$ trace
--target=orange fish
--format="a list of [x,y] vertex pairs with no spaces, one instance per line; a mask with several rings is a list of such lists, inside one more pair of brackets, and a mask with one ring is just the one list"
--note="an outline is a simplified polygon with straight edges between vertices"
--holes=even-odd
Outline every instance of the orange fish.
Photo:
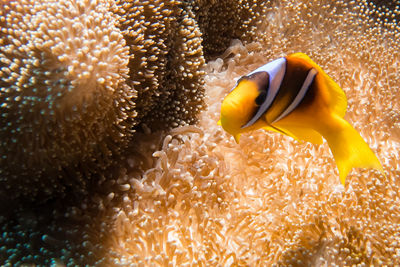
[[296,53],[275,60],[255,70],[249,74],[240,78],[236,85],[223,101],[221,108],[221,116],[219,124],[239,142],[241,133],[259,129],[271,130],[291,137],[297,140],[307,141],[316,144],[322,144],[322,137],[326,139],[334,157],[339,170],[340,180],[345,185],[345,180],[351,169],[356,167],[377,169],[383,173],[383,169],[379,161],[373,152],[355,129],[343,118],[346,112],[347,100],[343,90],[313,61],[306,55],[302,53]]

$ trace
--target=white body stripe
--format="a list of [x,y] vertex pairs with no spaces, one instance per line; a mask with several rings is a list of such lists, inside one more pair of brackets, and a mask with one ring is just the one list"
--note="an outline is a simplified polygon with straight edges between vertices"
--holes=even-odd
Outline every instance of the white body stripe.
[[245,128],[254,124],[268,109],[272,103],[276,96],[278,92],[284,77],[286,70],[286,58],[280,58],[260,67],[248,74],[249,75],[258,72],[267,72],[269,75],[269,85],[266,99],[262,104],[253,118],[240,128]]
[[317,73],[317,70],[313,68],[309,71],[307,76],[300,90],[291,104],[275,119],[272,123],[276,122],[282,119],[292,112],[300,103],[303,99],[315,77]]

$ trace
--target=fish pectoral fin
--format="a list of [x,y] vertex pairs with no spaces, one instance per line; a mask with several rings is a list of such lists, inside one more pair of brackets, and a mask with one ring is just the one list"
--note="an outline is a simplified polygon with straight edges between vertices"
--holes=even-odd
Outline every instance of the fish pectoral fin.
[[286,134],[278,129],[274,128],[275,127],[266,126],[261,128],[267,131],[271,131],[276,132],[281,134],[285,134],[286,136]]
[[277,123],[276,127],[290,134],[291,135],[288,135],[293,137],[293,135],[296,140],[309,142],[314,144],[321,145],[323,142],[322,136],[316,131],[310,128],[305,128],[296,126],[280,125]]
[[275,126],[269,125],[270,126],[261,127],[265,130],[273,131],[281,134],[289,136],[293,138],[298,141],[300,140],[294,135],[290,132],[285,129],[283,129],[279,127],[279,128]]
[[272,126],[273,125],[264,127],[262,129],[274,131],[291,137],[296,140],[301,142],[304,141],[319,145],[323,143],[323,141],[322,137],[319,133],[312,129],[306,128],[296,127],[284,125],[284,126],[280,125],[276,125]]
[[219,119],[217,123],[219,126],[222,126],[221,121],[221,119]]

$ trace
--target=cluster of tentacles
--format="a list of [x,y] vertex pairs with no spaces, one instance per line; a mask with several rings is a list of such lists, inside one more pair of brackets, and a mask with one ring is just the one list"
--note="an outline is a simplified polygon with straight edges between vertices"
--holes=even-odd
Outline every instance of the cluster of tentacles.
[[[61,0],[0,0],[0,202],[9,204],[0,206],[0,263],[6,265],[36,264],[89,265],[218,265],[354,265],[393,265],[399,262],[400,224],[398,167],[400,131],[399,70],[400,6],[393,1],[331,1],[169,0],[165,1]],[[296,143],[288,138],[272,134],[256,133],[243,137],[239,147],[217,126],[221,100],[234,83],[236,78],[277,57],[300,51],[306,53],[342,86],[349,100],[348,120],[356,127],[382,160],[388,179],[372,171],[355,171],[345,188],[340,187],[328,147]]]

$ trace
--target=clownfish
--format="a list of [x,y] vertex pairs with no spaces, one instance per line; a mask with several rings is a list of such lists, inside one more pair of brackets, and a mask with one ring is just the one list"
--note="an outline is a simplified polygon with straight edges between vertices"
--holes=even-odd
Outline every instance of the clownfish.
[[221,106],[221,115],[218,124],[222,126],[224,130],[234,136],[237,144],[242,133],[260,129],[271,130],[291,137],[297,140],[305,141],[317,144],[322,144],[322,137],[327,141],[338,168],[341,183],[345,185],[345,180],[351,169],[356,167],[376,169],[383,173],[383,169],[377,157],[360,135],[344,118],[347,105],[347,99],[342,89],[313,61],[306,55],[302,53],[295,53],[275,60],[262,66],[239,79],[234,87],[224,99]]

